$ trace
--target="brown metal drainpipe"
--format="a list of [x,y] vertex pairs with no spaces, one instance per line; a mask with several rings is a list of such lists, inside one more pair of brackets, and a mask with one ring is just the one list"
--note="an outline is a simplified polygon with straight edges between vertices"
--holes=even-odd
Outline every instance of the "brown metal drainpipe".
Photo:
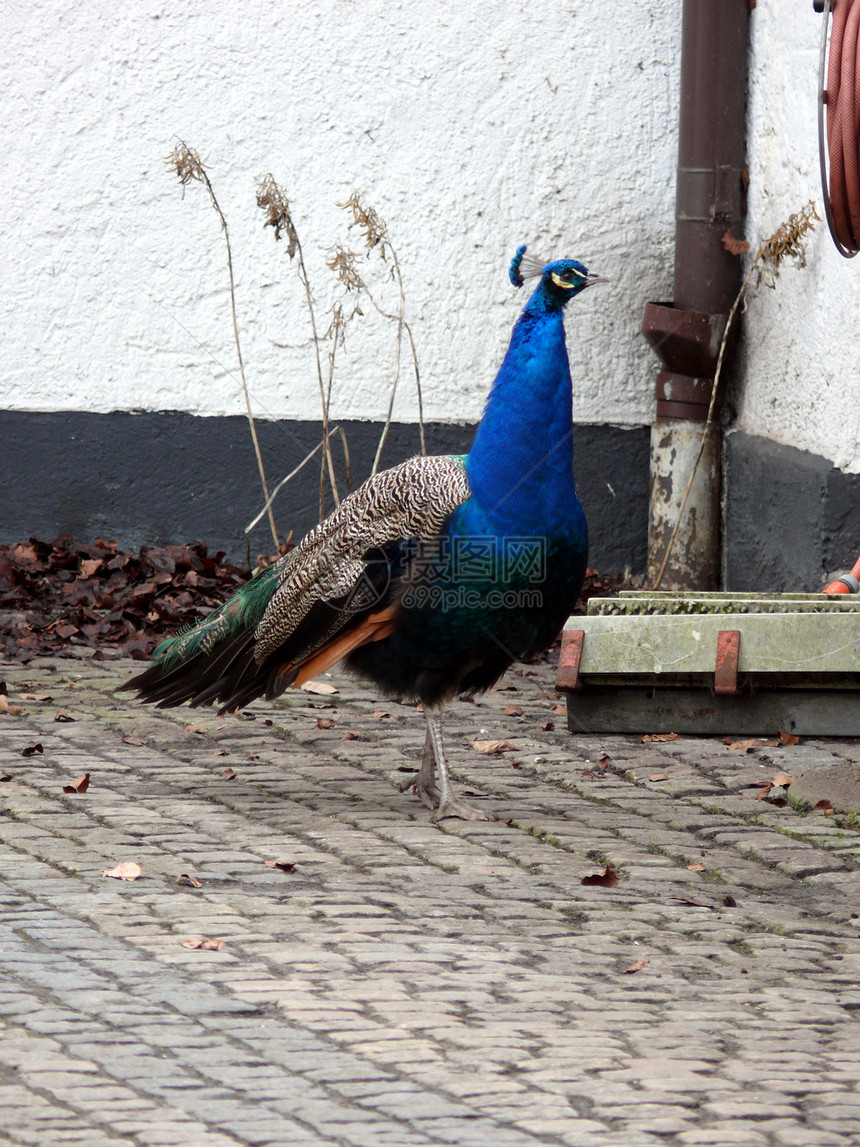
[[[673,303],[646,303],[642,330],[663,363],[657,377],[657,410],[652,432],[648,572],[652,586],[659,572],[698,448],[711,394],[717,356],[727,316],[742,281],[740,259],[728,251],[722,241],[727,232],[741,238],[746,174],[744,165],[748,19],[751,0],[684,0],[683,10]],[[721,435],[716,427],[710,434],[660,588],[713,589],[720,583],[720,481]]]

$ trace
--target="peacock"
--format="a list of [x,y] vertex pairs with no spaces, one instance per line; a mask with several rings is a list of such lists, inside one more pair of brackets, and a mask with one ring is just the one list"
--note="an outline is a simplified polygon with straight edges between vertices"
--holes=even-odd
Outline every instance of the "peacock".
[[520,246],[508,272],[517,288],[528,278],[539,279],[515,326],[468,455],[416,456],[369,478],[279,561],[259,571],[224,604],[190,629],[159,644],[147,669],[121,686],[159,707],[219,704],[221,712],[239,709],[261,695],[270,700],[316,676],[342,659],[347,669],[386,695],[422,703],[427,732],[420,769],[401,786],[413,787],[435,820],[454,816],[474,821],[487,816],[454,796],[443,738],[443,708],[456,694],[486,691],[512,663],[538,655],[554,640],[578,598],[587,562],[587,524],[575,491],[572,458],[572,384],[563,323],[564,306],[589,285],[606,281],[572,258],[540,264]]

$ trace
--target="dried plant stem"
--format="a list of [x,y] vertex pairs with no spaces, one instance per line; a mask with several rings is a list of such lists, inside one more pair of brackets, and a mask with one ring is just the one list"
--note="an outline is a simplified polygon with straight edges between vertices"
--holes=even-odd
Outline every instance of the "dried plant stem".
[[[329,415],[327,397],[323,377],[319,346],[319,338],[309,279],[306,269],[301,244],[296,237],[299,275],[305,291],[310,318],[314,345],[317,374],[321,403],[323,430],[323,438],[322,443],[324,459],[324,465],[327,469],[333,498],[336,505],[340,504],[330,442]],[[324,516],[324,495],[321,487],[319,511],[320,521]]]
[[752,261],[730,309],[720,344],[707,414],[698,448],[660,568],[652,588],[659,589],[674,545],[696,474],[715,420],[716,403],[723,362],[731,330],[739,308],[747,295],[754,271],[762,264],[776,276],[783,261],[790,256],[797,259],[800,266],[805,266],[803,237],[814,228],[814,221],[820,219],[811,200],[798,212],[791,215],[768,239],[761,243]]
[[332,438],[335,433],[339,434],[341,439],[344,457],[344,461],[347,489],[348,493],[352,493],[352,482],[350,457],[347,438],[342,428],[339,426],[332,431]]
[[681,501],[676,518],[657,577],[652,588],[656,590],[660,587],[677,535],[696,474],[702,458],[707,440],[713,425],[719,384],[724,356],[733,322],[740,304],[746,294],[754,270],[760,260],[762,253],[760,249],[753,260],[729,312],[720,345],[708,409],[697,453]]
[[[294,469],[281,480],[273,490],[267,501],[257,515],[245,528],[244,533],[249,533],[259,522],[267,512],[277,495],[284,486],[301,471],[306,464],[325,446],[325,440],[321,440],[302,460]],[[332,436],[337,433],[344,434],[339,426],[330,432]]]
[[409,340],[415,378],[419,415],[420,448],[422,455],[426,455],[426,444],[423,414],[423,403],[417,354],[412,331],[403,314],[405,301],[401,285],[401,305],[399,313],[386,312],[378,303],[366,284],[362,283],[362,287],[368,299],[374,308],[383,318],[397,322],[398,326],[395,359],[395,372],[389,396],[388,410],[372,468],[372,474],[376,473],[391,424],[395,397],[400,375],[402,335],[405,329]]
[[273,226],[276,241],[285,234],[287,238],[287,252],[291,260],[298,254],[298,273],[304,289],[311,324],[317,377],[320,395],[323,429],[323,462],[320,479],[320,492],[319,515],[321,521],[324,515],[324,500],[325,472],[327,468],[333,497],[336,505],[340,503],[330,445],[329,420],[329,405],[331,384],[329,380],[328,396],[324,383],[320,351],[320,341],[309,278],[304,260],[303,251],[293,219],[288,198],[270,173],[260,180],[257,190],[257,205],[267,213],[266,226]]
[[224,235],[226,245],[232,321],[240,378],[251,436],[264,496],[268,509],[269,523],[276,551],[280,544],[269,497],[268,486],[248,390],[240,341],[237,317],[232,252],[227,222],[205,169],[196,152],[181,141],[168,161],[174,166],[183,186],[192,179],[204,183],[213,207],[218,215]]
[[401,370],[403,332],[406,331],[411,350],[417,397],[420,445],[422,455],[426,455],[426,443],[421,383],[417,352],[411,328],[405,319],[405,293],[400,265],[385,223],[372,206],[366,203],[358,193],[353,193],[349,200],[339,206],[351,212],[352,220],[348,227],[358,226],[364,233],[364,244],[369,255],[374,249],[383,260],[390,254],[392,262],[391,278],[395,279],[398,287],[399,303],[397,313],[392,313],[382,308],[372,293],[357,266],[355,254],[338,245],[333,250],[333,256],[328,264],[348,290],[356,289],[364,291],[372,306],[381,316],[398,323],[395,362],[395,371],[389,397],[388,411],[372,468],[373,475],[377,472],[392,420],[394,403]]
[[399,261],[395,250],[389,241],[388,247],[391,254],[398,284],[399,296],[399,312],[397,317],[401,330],[405,329],[409,340],[412,357],[415,378],[419,423],[419,433],[421,454],[426,456],[426,443],[423,410],[423,400],[417,352],[411,328],[404,318],[405,310],[405,294]]
[[418,406],[420,446],[421,454],[426,456],[426,445],[423,412],[423,402],[417,353],[411,328],[404,317],[405,305],[405,295],[398,261],[394,250],[388,241],[387,248],[391,254],[399,291],[399,310],[396,314],[383,310],[365,285],[364,290],[371,303],[381,316],[397,322],[398,326],[395,361],[395,372],[389,396],[389,403],[385,422],[378,445],[371,473],[377,472],[384,446],[391,426],[395,396],[400,374],[402,335],[405,329],[409,340],[412,357]]

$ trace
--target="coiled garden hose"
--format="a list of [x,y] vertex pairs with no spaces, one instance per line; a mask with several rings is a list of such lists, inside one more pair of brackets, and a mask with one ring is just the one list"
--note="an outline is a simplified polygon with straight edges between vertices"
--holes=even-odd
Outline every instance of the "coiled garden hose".
[[[819,65],[819,105],[818,109],[819,151],[823,198],[828,225],[835,245],[844,258],[852,258],[860,249],[860,0],[814,0],[814,9],[824,14]],[[832,19],[828,49],[828,25]]]

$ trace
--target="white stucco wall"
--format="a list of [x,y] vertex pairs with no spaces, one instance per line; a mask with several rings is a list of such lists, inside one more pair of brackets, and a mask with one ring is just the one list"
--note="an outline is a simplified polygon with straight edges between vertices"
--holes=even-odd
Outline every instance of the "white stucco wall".
[[[231,227],[243,348],[256,411],[266,417],[316,418],[320,404],[300,283],[254,203],[255,178],[271,170],[292,198],[321,317],[339,294],[325,265],[327,248],[348,234],[340,202],[359,189],[387,221],[400,259],[425,388],[425,414],[432,419],[476,419],[522,299],[507,283],[506,264],[520,241],[546,259],[572,254],[613,281],[573,304],[568,327],[577,386],[576,417],[581,421],[633,424],[651,421],[654,359],[639,334],[643,302],[670,291],[680,26],[677,0],[574,0],[561,6],[554,0],[293,0],[288,4],[145,0],[117,5],[114,0],[10,1],[4,6],[3,99],[0,313],[3,329],[0,407],[25,410],[179,409],[204,414],[240,413],[220,226],[200,185],[181,190],[162,162],[178,136],[199,150]],[[335,384],[334,417],[384,417],[394,352],[393,331],[370,314],[352,325]],[[417,407],[407,378],[394,417],[412,420]]]
[[[762,287],[753,296],[746,314],[743,372],[737,428],[823,455],[845,471],[860,472],[860,259],[845,260],[836,252],[823,221],[808,241],[806,269],[798,270],[787,264],[772,291]],[[811,1],[790,5],[783,0],[759,0],[751,18],[751,90],[748,121],[749,213],[746,235],[754,247],[806,201],[814,199],[824,217],[819,177],[817,127],[817,79],[821,17],[814,13]]]

